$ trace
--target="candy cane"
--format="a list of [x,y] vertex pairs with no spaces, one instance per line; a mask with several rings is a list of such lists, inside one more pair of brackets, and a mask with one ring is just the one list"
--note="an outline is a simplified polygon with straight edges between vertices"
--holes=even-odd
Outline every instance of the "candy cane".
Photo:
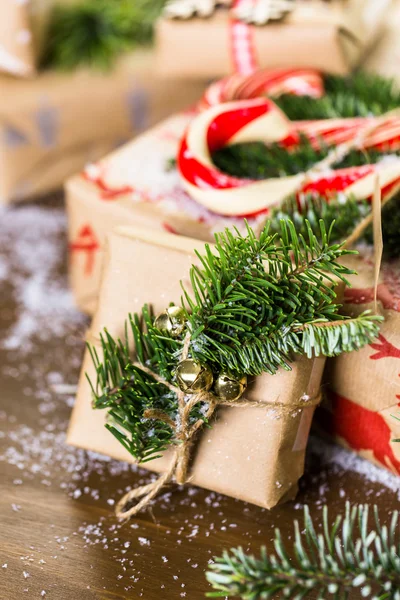
[[300,96],[309,96],[313,98],[321,98],[324,94],[324,86],[321,74],[313,69],[268,69],[257,71],[251,75],[235,74],[224,78],[215,82],[208,87],[199,105],[201,110],[223,103],[236,100],[242,100],[266,96],[276,97],[284,93]]
[[211,158],[214,151],[235,143],[261,141],[268,143],[278,142],[289,149],[296,147],[301,132],[313,141],[321,139],[343,143],[356,139],[368,127],[375,127],[362,141],[362,147],[394,149],[400,147],[400,119],[396,116],[374,119],[345,119],[292,123],[270,99],[259,98],[250,100],[222,104],[211,108],[197,116],[190,125],[182,141],[178,157],[178,166],[185,189],[197,201],[213,212],[228,216],[253,215],[281,202],[288,195],[301,191],[317,191],[325,195],[340,191],[360,199],[372,197],[375,175],[379,173],[383,196],[400,186],[400,158],[391,157],[376,164],[337,170],[327,169],[321,172],[302,173],[292,176],[255,181],[230,176],[216,168]]

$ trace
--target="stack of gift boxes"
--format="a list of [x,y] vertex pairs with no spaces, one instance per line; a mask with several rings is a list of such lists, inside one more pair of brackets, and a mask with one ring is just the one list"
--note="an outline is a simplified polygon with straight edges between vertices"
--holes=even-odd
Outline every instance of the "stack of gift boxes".
[[[78,306],[94,317],[89,337],[94,341],[105,326],[113,336],[122,335],[126,314],[140,310],[145,301],[154,305],[156,312],[179,298],[179,280],[187,281],[190,265],[197,260],[193,252],[203,247],[201,241],[211,242],[215,233],[229,227],[245,228],[243,215],[256,231],[266,220],[269,208],[280,201],[286,186],[275,196],[270,194],[263,209],[249,212],[245,188],[242,195],[243,211],[215,210],[193,194],[183,167],[201,155],[212,176],[210,149],[203,140],[181,148],[204,113],[212,124],[223,100],[221,91],[234,82],[237,90],[238,75],[210,88],[194,106],[174,115],[113,152],[93,161],[66,182],[69,235],[71,282]],[[226,75],[244,52],[243,73],[254,68],[255,64],[275,69],[261,93],[274,96],[284,91],[300,94],[323,94],[323,87],[315,68],[345,75],[358,63],[377,36],[389,3],[379,11],[375,1],[323,2],[297,2],[294,11],[281,22],[255,27],[237,20],[228,7],[218,8],[207,23],[195,15],[187,21],[162,19],[158,25],[158,66],[165,75],[198,78]],[[395,264],[383,264],[377,298],[385,320],[378,340],[360,351],[328,361],[325,373],[327,392],[319,419],[330,436],[372,461],[400,474],[400,445],[392,441],[400,435],[400,424],[392,416],[399,402],[400,329],[396,326],[400,304],[400,271]],[[305,449],[315,406],[300,410],[290,423],[285,419],[271,427],[264,409],[250,408],[237,419],[234,408],[222,408],[218,423],[218,450],[211,455],[207,449],[215,442],[215,429],[202,437],[193,467],[194,483],[268,508],[293,496],[303,468]],[[68,437],[70,443],[125,460],[133,459],[104,428],[104,411],[91,411],[91,391],[84,373],[94,376],[94,367],[87,352]],[[268,401],[293,402],[300,396],[316,397],[324,365],[322,359],[295,361],[291,373],[283,372],[262,384],[256,392]],[[345,291],[344,312],[352,315],[374,306],[373,265],[368,253],[352,261],[360,274],[352,278],[353,289]],[[361,170],[340,190],[370,198],[376,169]],[[234,440],[240,438],[248,447],[246,458],[257,466],[256,472],[246,466],[236,454],[236,470],[224,468],[224,456],[232,456]],[[382,191],[399,187],[400,175],[398,162],[380,171]],[[209,192],[207,181],[202,172],[192,175],[198,189]],[[149,465],[157,471],[165,471],[168,456]],[[121,77],[121,97],[127,98],[126,77]],[[298,188],[301,179],[289,182],[288,193]],[[257,98],[258,91],[254,89],[243,96]],[[159,101],[171,107],[171,101],[164,95]],[[118,75],[112,85],[116,94]],[[277,77],[284,86],[276,85]]]

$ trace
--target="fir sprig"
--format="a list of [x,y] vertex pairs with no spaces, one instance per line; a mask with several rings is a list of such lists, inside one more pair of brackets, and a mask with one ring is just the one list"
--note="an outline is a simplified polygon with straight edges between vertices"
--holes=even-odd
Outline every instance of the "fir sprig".
[[279,529],[275,529],[274,548],[276,553],[269,553],[264,546],[260,558],[247,555],[242,548],[234,549],[215,559],[206,576],[215,591],[208,593],[209,597],[241,598],[245,600],[269,600],[275,597],[282,597],[288,600],[302,600],[309,597],[325,600],[330,597],[336,600],[348,600],[356,590],[365,598],[377,600],[400,600],[400,541],[397,511],[393,512],[389,526],[381,525],[377,507],[374,507],[374,528],[369,525],[369,510],[367,505],[351,507],[347,503],[344,517],[338,516],[331,525],[326,505],[323,510],[323,527],[319,533],[314,526],[308,507],[304,509],[304,532],[298,521],[294,521],[294,542],[289,551]]
[[307,235],[307,222],[315,234],[318,234],[320,221],[323,220],[327,227],[332,227],[332,240],[337,241],[345,239],[354,231],[355,226],[371,212],[371,206],[370,202],[358,200],[352,196],[348,197],[343,194],[338,194],[328,200],[321,195],[310,193],[311,194],[293,195],[287,198],[280,206],[273,209],[271,213],[271,227],[273,232],[279,232],[281,226],[279,222],[283,219],[292,221],[298,234]]
[[154,22],[161,12],[165,0],[85,0],[76,4],[68,5],[56,5],[53,10],[46,35],[46,42],[42,58],[42,67],[56,68],[64,70],[70,70],[82,65],[103,69],[109,69],[120,54],[138,45],[149,43],[152,39]]
[[[332,240],[339,241],[347,238],[352,232],[357,224],[363,220],[371,211],[371,203],[364,200],[358,200],[352,196],[347,197],[343,194],[338,194],[328,199],[318,194],[310,193],[311,194],[289,196],[279,207],[274,208],[271,213],[271,231],[279,233],[281,226],[279,222],[283,219],[292,221],[298,234],[307,235],[307,221],[314,233],[318,235],[320,219],[322,219],[327,227],[332,227]],[[397,259],[400,255],[400,193],[396,193],[385,205],[382,210],[382,218],[383,252],[386,259]],[[373,241],[372,225],[366,229],[363,239],[371,245]]]
[[150,366],[169,383],[172,379],[176,362],[173,358],[181,348],[181,342],[167,336],[162,336],[153,326],[154,319],[149,307],[143,306],[141,318],[137,315],[130,315],[125,327],[124,340],[116,340],[105,330],[101,337],[102,356],[100,358],[94,346],[87,345],[96,369],[96,384],[89,380],[92,390],[94,409],[108,409],[107,428],[131,454],[143,463],[156,458],[166,449],[173,439],[173,430],[164,421],[145,417],[147,410],[162,411],[172,419],[176,418],[178,409],[177,396],[165,385],[156,381],[149,375],[135,365],[133,358],[135,354],[139,362]]
[[[258,238],[249,226],[245,235],[227,230],[217,236],[213,250],[206,244],[205,255],[199,255],[201,267],[193,266],[190,273],[193,293],[184,292],[186,331],[190,332],[189,357],[209,366],[216,375],[222,371],[242,375],[274,374],[281,367],[288,370],[296,354],[332,356],[362,347],[376,337],[381,318],[365,313],[351,320],[338,314],[340,306],[336,302],[335,283],[353,272],[340,264],[339,259],[350,252],[341,245],[330,243],[331,232],[320,221],[319,240],[306,223],[307,236],[298,235],[292,221],[282,221],[280,235],[271,233],[268,223]],[[106,330],[101,337],[101,357],[90,344],[89,348],[96,371],[96,382],[91,382],[94,407],[108,410],[108,428],[130,453],[141,461],[153,460],[176,440],[174,430],[178,417],[178,401],[174,383],[175,370],[182,354],[185,332],[175,339],[156,329],[151,311],[145,306],[141,316],[130,316],[123,340],[116,340]],[[190,419],[201,420],[205,405],[201,402],[190,412]]]
[[[335,302],[336,294],[330,283],[338,278],[348,284],[345,276],[354,273],[339,263],[339,258],[352,252],[344,249],[342,244],[330,244],[331,230],[327,231],[321,221],[318,238],[307,224],[307,236],[298,235],[292,221],[281,221],[281,235],[270,234],[269,222],[258,239],[249,226],[245,236],[227,231],[216,236],[215,254],[206,244],[206,256],[199,256],[203,267],[192,267],[191,276],[194,300],[186,292],[187,317],[192,336],[191,355],[200,362],[239,374],[259,375],[264,372],[275,374],[278,368],[289,368],[292,353],[306,353],[310,357],[312,347],[317,355],[333,356],[350,349],[342,347],[346,336],[340,322],[339,307]],[[364,345],[376,331],[376,317],[358,319],[353,322],[355,329],[349,337],[350,346]],[[344,328],[349,332],[350,322]],[[329,328],[324,326],[331,321]]]
[[276,102],[288,117],[292,120],[307,120],[346,117],[367,117],[371,115],[381,115],[400,106],[400,92],[394,81],[376,74],[361,71],[348,77],[329,75],[324,77],[325,94],[320,98],[315,99],[305,96],[296,96],[287,94],[275,99]]
[[[213,153],[212,158],[215,165],[222,171],[236,177],[258,180],[295,175],[309,170],[328,155],[332,148],[324,143],[322,139],[319,143],[320,148],[316,149],[305,135],[301,135],[299,143],[295,148],[289,150],[279,143],[267,144],[260,142],[253,142],[234,144],[223,148]],[[377,149],[359,150],[353,149],[341,160],[331,166],[336,169],[352,167],[378,163],[386,154],[400,155],[400,150],[394,151],[390,149],[381,148]]]

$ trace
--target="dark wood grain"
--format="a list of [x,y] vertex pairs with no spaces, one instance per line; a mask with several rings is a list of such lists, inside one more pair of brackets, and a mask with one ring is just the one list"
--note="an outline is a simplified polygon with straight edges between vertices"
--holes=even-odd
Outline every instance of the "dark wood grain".
[[[78,379],[86,320],[75,317],[66,329],[65,323],[44,342],[34,336],[28,349],[0,350],[0,416],[1,420],[0,457],[0,510],[1,520],[0,543],[0,599],[19,600],[26,597],[65,600],[115,599],[142,598],[149,600],[202,599],[208,588],[204,575],[208,561],[225,548],[240,545],[256,553],[262,543],[270,544],[275,526],[280,526],[286,536],[291,534],[293,518],[301,517],[301,506],[308,502],[319,520],[323,502],[328,502],[333,515],[342,509],[346,500],[354,502],[378,501],[383,514],[398,506],[398,493],[353,472],[345,472],[336,466],[321,465],[313,452],[297,501],[269,511],[189,486],[184,489],[171,488],[153,504],[152,510],[121,526],[114,518],[112,502],[119,497],[126,486],[148,480],[150,476],[144,472],[67,447],[63,443],[71,407],[70,399],[53,391],[54,380],[74,384]],[[1,283],[0,339],[7,339],[20,314],[14,274]],[[27,249],[35,253],[35,236],[22,230],[13,240],[0,227],[0,257],[7,258],[14,243],[26,239]],[[65,285],[66,262],[65,239],[62,232],[58,243],[59,271],[55,277],[62,289]],[[41,203],[50,215],[59,201]],[[23,211],[25,206],[8,210]]]

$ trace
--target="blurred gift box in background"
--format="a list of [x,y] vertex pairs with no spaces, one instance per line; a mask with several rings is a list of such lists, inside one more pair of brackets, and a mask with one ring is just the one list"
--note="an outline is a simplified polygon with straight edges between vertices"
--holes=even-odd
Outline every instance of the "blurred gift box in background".
[[[0,79],[0,204],[40,195],[61,187],[66,177],[83,168],[86,163],[98,159],[128,139],[171,113],[195,102],[204,85],[161,81],[156,75],[153,51],[148,47],[152,36],[152,22],[161,9],[161,2],[109,2],[105,0],[65,1],[61,3],[50,0],[33,0],[29,2],[4,1],[0,8]],[[143,15],[149,14],[149,23],[143,22]]]

